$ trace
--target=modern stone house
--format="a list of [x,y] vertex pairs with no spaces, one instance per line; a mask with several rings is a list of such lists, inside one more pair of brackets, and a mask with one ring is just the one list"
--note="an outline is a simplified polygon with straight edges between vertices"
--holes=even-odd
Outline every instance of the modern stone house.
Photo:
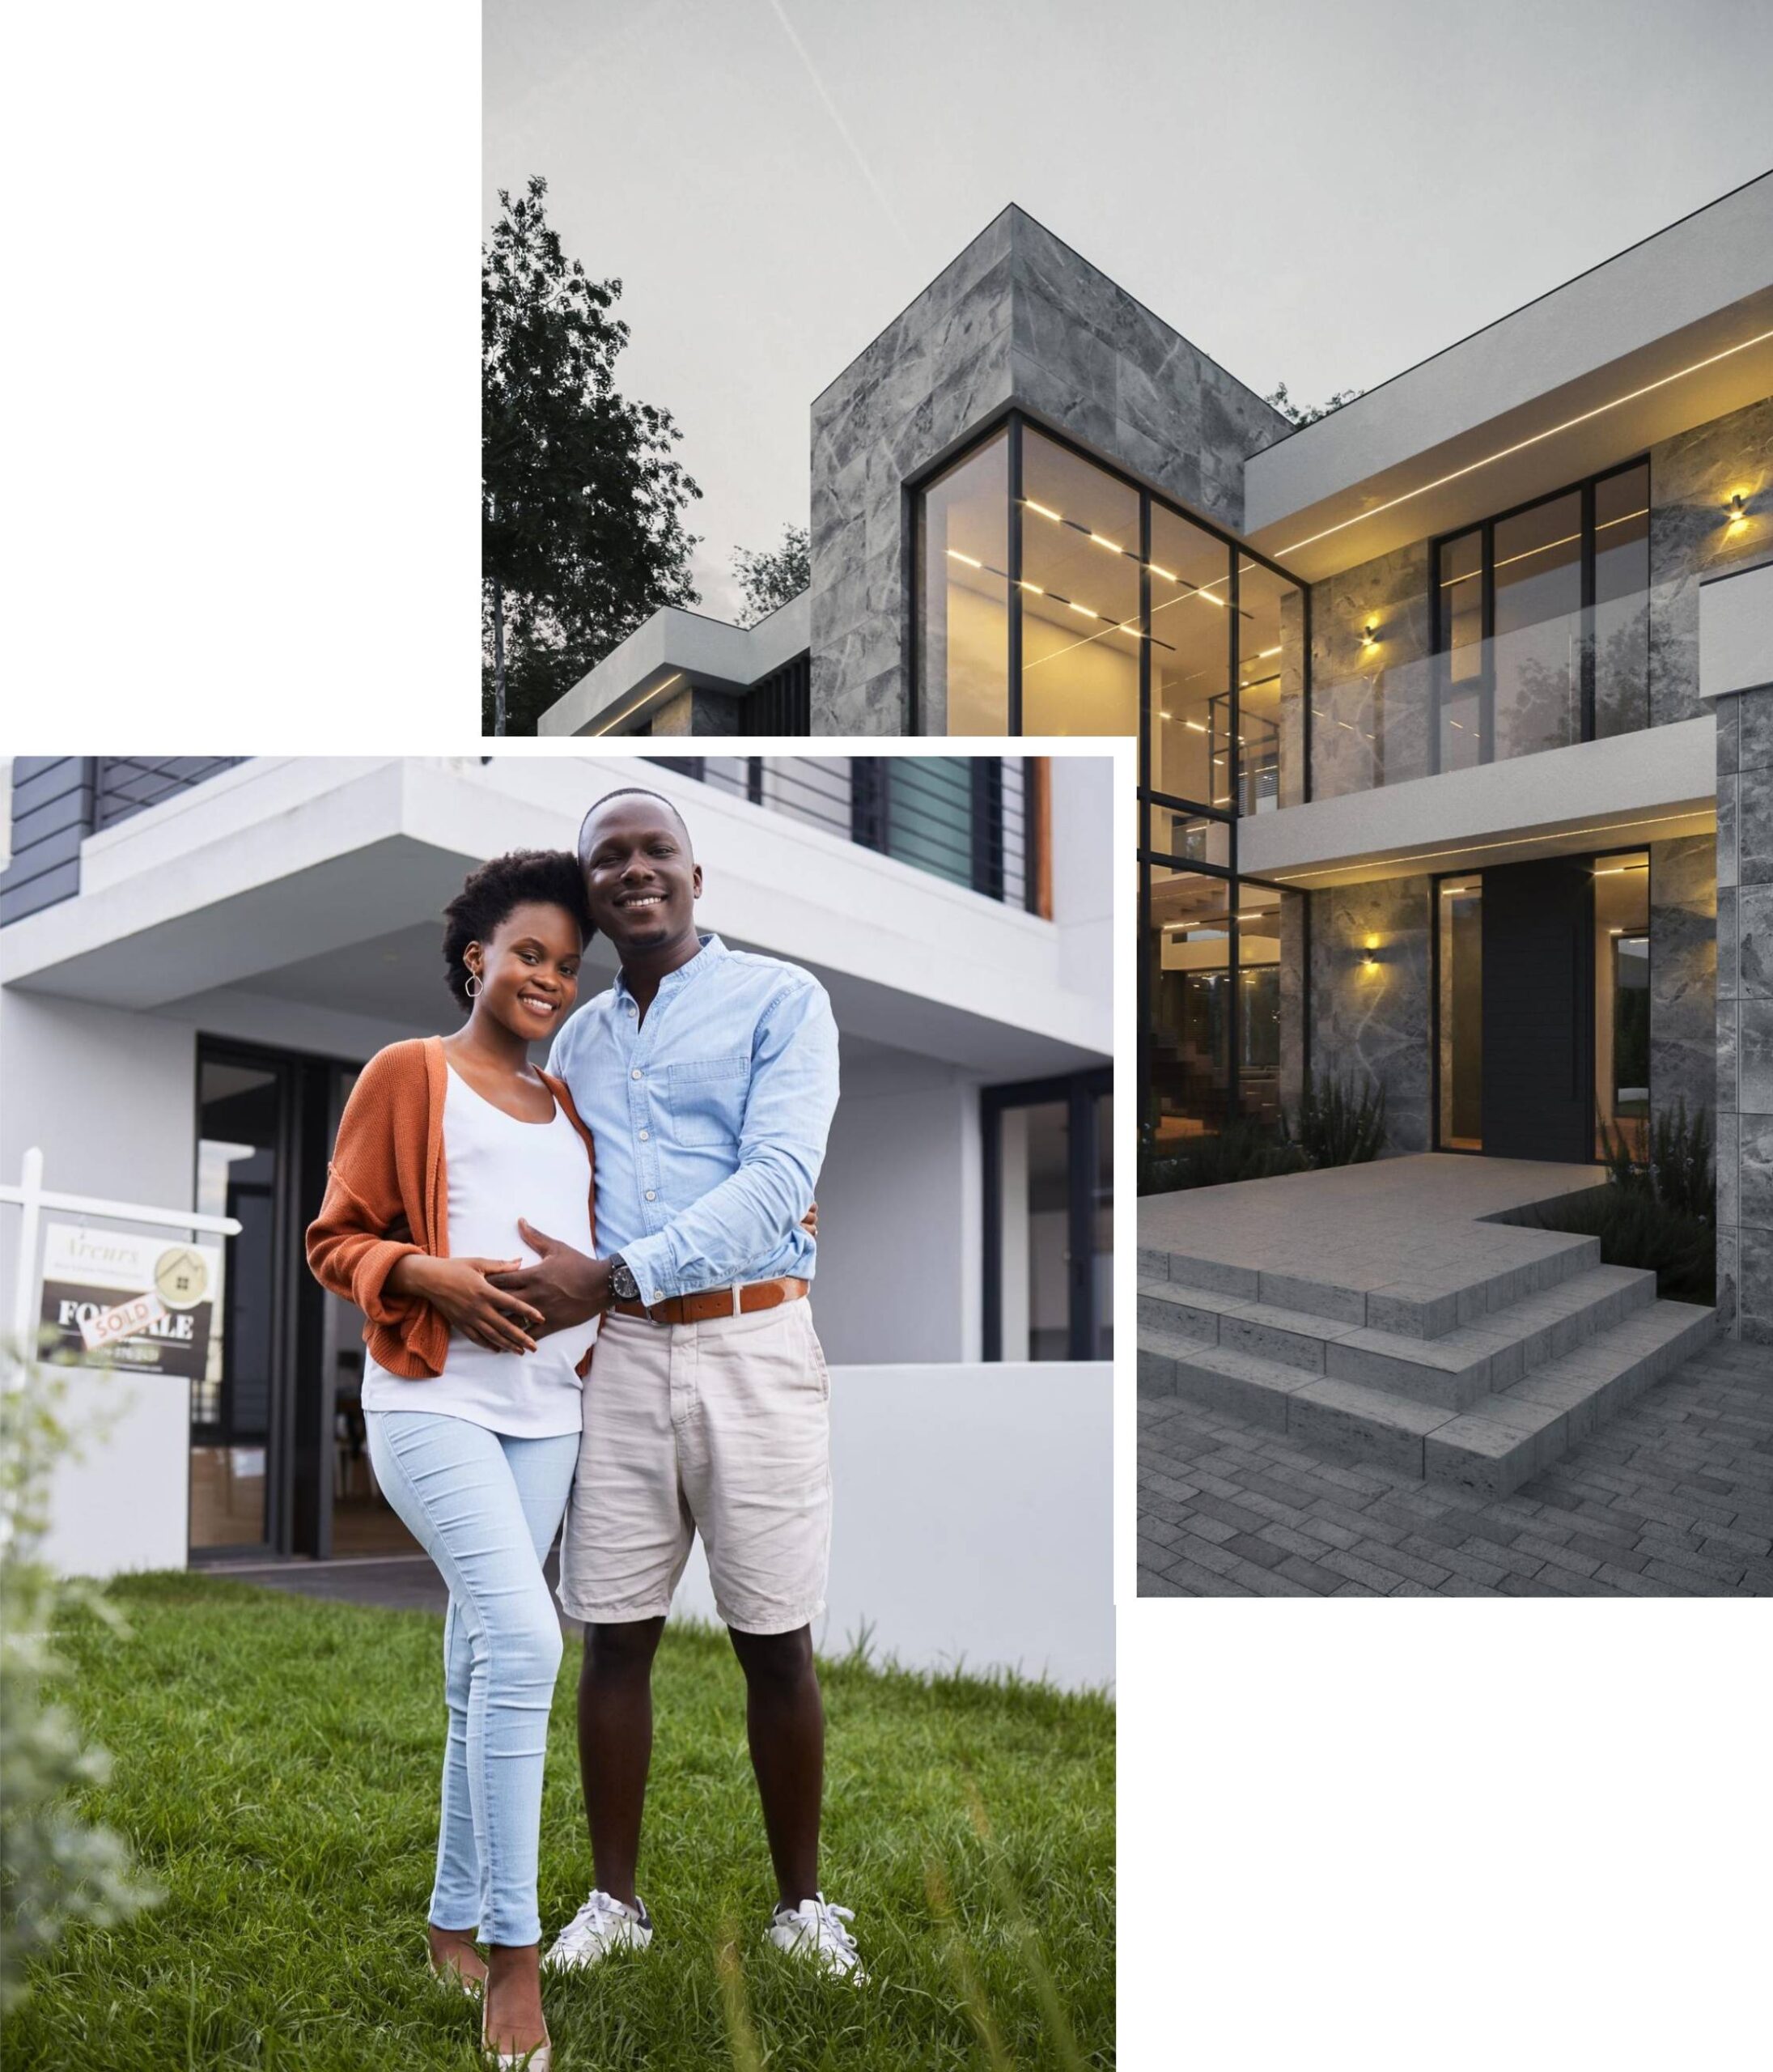
[[1392,1149],[1592,1162],[1603,1127],[1632,1138],[1677,1102],[1711,1112],[1719,1131],[1722,1306],[1733,1329],[1773,1343],[1773,174],[1737,190],[1300,430],[1019,209],[1006,209],[812,406],[811,591],[750,631],[661,612],[544,717],[547,732],[1137,735],[1140,789],[1141,1085],[1146,1140],[1160,1146],[1288,1104],[1311,1072],[1354,1072],[1385,1088]]

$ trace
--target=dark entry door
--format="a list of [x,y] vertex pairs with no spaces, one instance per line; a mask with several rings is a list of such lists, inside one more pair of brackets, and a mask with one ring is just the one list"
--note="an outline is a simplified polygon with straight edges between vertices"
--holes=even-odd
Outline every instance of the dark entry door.
[[1591,858],[1548,858],[1484,870],[1482,881],[1483,1149],[1492,1156],[1586,1162],[1593,1157],[1593,884]]

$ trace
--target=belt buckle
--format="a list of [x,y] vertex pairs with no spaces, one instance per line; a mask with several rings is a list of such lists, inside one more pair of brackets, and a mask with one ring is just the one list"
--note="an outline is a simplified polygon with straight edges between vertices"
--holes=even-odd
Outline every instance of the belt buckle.
[[734,1283],[732,1289],[732,1314],[736,1317],[742,1314],[741,1299],[742,1294],[742,1284]]

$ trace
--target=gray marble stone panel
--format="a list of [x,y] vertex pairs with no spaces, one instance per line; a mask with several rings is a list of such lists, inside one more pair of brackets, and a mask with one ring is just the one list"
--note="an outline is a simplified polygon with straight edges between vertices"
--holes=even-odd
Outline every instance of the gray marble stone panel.
[[[1744,1115],[1740,1123],[1740,1186],[1737,1213],[1728,1219],[1741,1226],[1773,1230],[1773,1113],[1762,1115]],[[1720,1199],[1720,1216],[1724,1215]]]
[[[1012,401],[1234,530],[1241,523],[1243,461],[1287,429],[1270,406],[1018,208],[1005,210],[814,402],[812,418],[811,522],[813,732],[903,732],[911,726],[908,524],[911,514],[903,485],[964,446],[969,435]],[[927,686],[918,722],[923,732],[944,732],[947,715],[938,686]]]
[[1737,778],[1738,846],[1738,882],[1743,885],[1773,884],[1773,770],[1762,767],[1744,770]]
[[1716,906],[1714,837],[1709,834],[1652,844],[1651,853],[1651,1085],[1656,1110],[1671,1113],[1683,1101],[1689,1115],[1715,1108]]
[[1727,719],[1734,721],[1733,732],[1740,732],[1737,759],[1729,766],[1744,771],[1773,769],[1773,687],[1766,687],[1718,699],[1720,755]]
[[1720,888],[1739,884],[1737,836],[1737,802],[1740,779],[1736,774],[1724,773],[1718,776],[1716,802],[1716,878]]
[[1728,499],[1746,481],[1767,481],[1773,473],[1773,397],[1693,428],[1652,449],[1652,509],[1650,532],[1652,724],[1661,724],[1694,716],[1706,709],[1698,691],[1699,593],[1702,578],[1765,549],[1765,529],[1757,525],[1732,529],[1726,514]]
[[1740,1221],[1740,1117],[1732,1111],[1723,1111],[1717,1115],[1715,1151],[1716,1217],[1720,1226],[1734,1225]]
[[1740,1110],[1737,1063],[1737,1033],[1738,1002],[1720,1000],[1717,1004],[1717,1106],[1719,1111]]
[[[1716,928],[1716,990],[1718,998],[1736,997],[1739,990],[1739,962],[1737,951],[1738,893],[1736,888],[1726,888],[1718,892]],[[1715,837],[1707,838],[1708,846],[1715,844]]]
[[1773,1000],[1744,1000],[1738,1004],[1739,1080],[1738,1110],[1745,1117],[1773,1115]]
[[1738,951],[1736,990],[1742,997],[1773,997],[1773,885],[1745,888],[1736,895]]
[[[1429,880],[1420,877],[1337,888],[1311,894],[1312,1066],[1315,1074],[1382,1085],[1387,1093],[1388,1153],[1419,1152],[1429,1147]],[[1376,943],[1374,966],[1366,963],[1369,937]]]
[[1740,1335],[1752,1344],[1773,1344],[1773,1230],[1742,1227],[1738,1230],[1737,1293]]

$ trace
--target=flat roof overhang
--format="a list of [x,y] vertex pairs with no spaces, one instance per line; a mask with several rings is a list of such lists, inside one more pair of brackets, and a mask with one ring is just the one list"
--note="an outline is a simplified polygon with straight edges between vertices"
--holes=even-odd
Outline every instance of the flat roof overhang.
[[1313,890],[1425,873],[1453,872],[1551,855],[1627,847],[1716,829],[1716,721],[1707,716],[1245,817],[1238,825],[1239,871],[1296,890]]
[[538,718],[537,732],[544,736],[601,736],[635,731],[663,704],[689,688],[742,694],[810,646],[810,594],[804,592],[752,627],[740,627],[672,606],[656,612]]
[[[254,758],[86,840],[81,894],[0,930],[0,983],[32,993],[201,1021],[205,1000],[230,992],[435,1030],[452,1025],[439,953],[442,910],[477,862],[514,848],[572,845],[586,805],[626,776],[641,777],[689,816],[706,879],[700,922],[732,945],[785,957],[812,971],[827,987],[842,1033],[992,1078],[1037,1077],[1099,1063],[1112,1049],[1112,1004],[1065,986],[1063,930],[1033,915],[656,765],[534,754],[498,758]],[[593,939],[587,997],[615,968],[608,945]]]
[[[1245,467],[1246,533],[1253,545],[1313,581],[1529,500],[1773,393],[1773,172],[1756,180],[1251,457]],[[1766,465],[1745,455],[1745,465],[1762,478]],[[1759,479],[1741,485],[1745,492],[1769,486]]]

